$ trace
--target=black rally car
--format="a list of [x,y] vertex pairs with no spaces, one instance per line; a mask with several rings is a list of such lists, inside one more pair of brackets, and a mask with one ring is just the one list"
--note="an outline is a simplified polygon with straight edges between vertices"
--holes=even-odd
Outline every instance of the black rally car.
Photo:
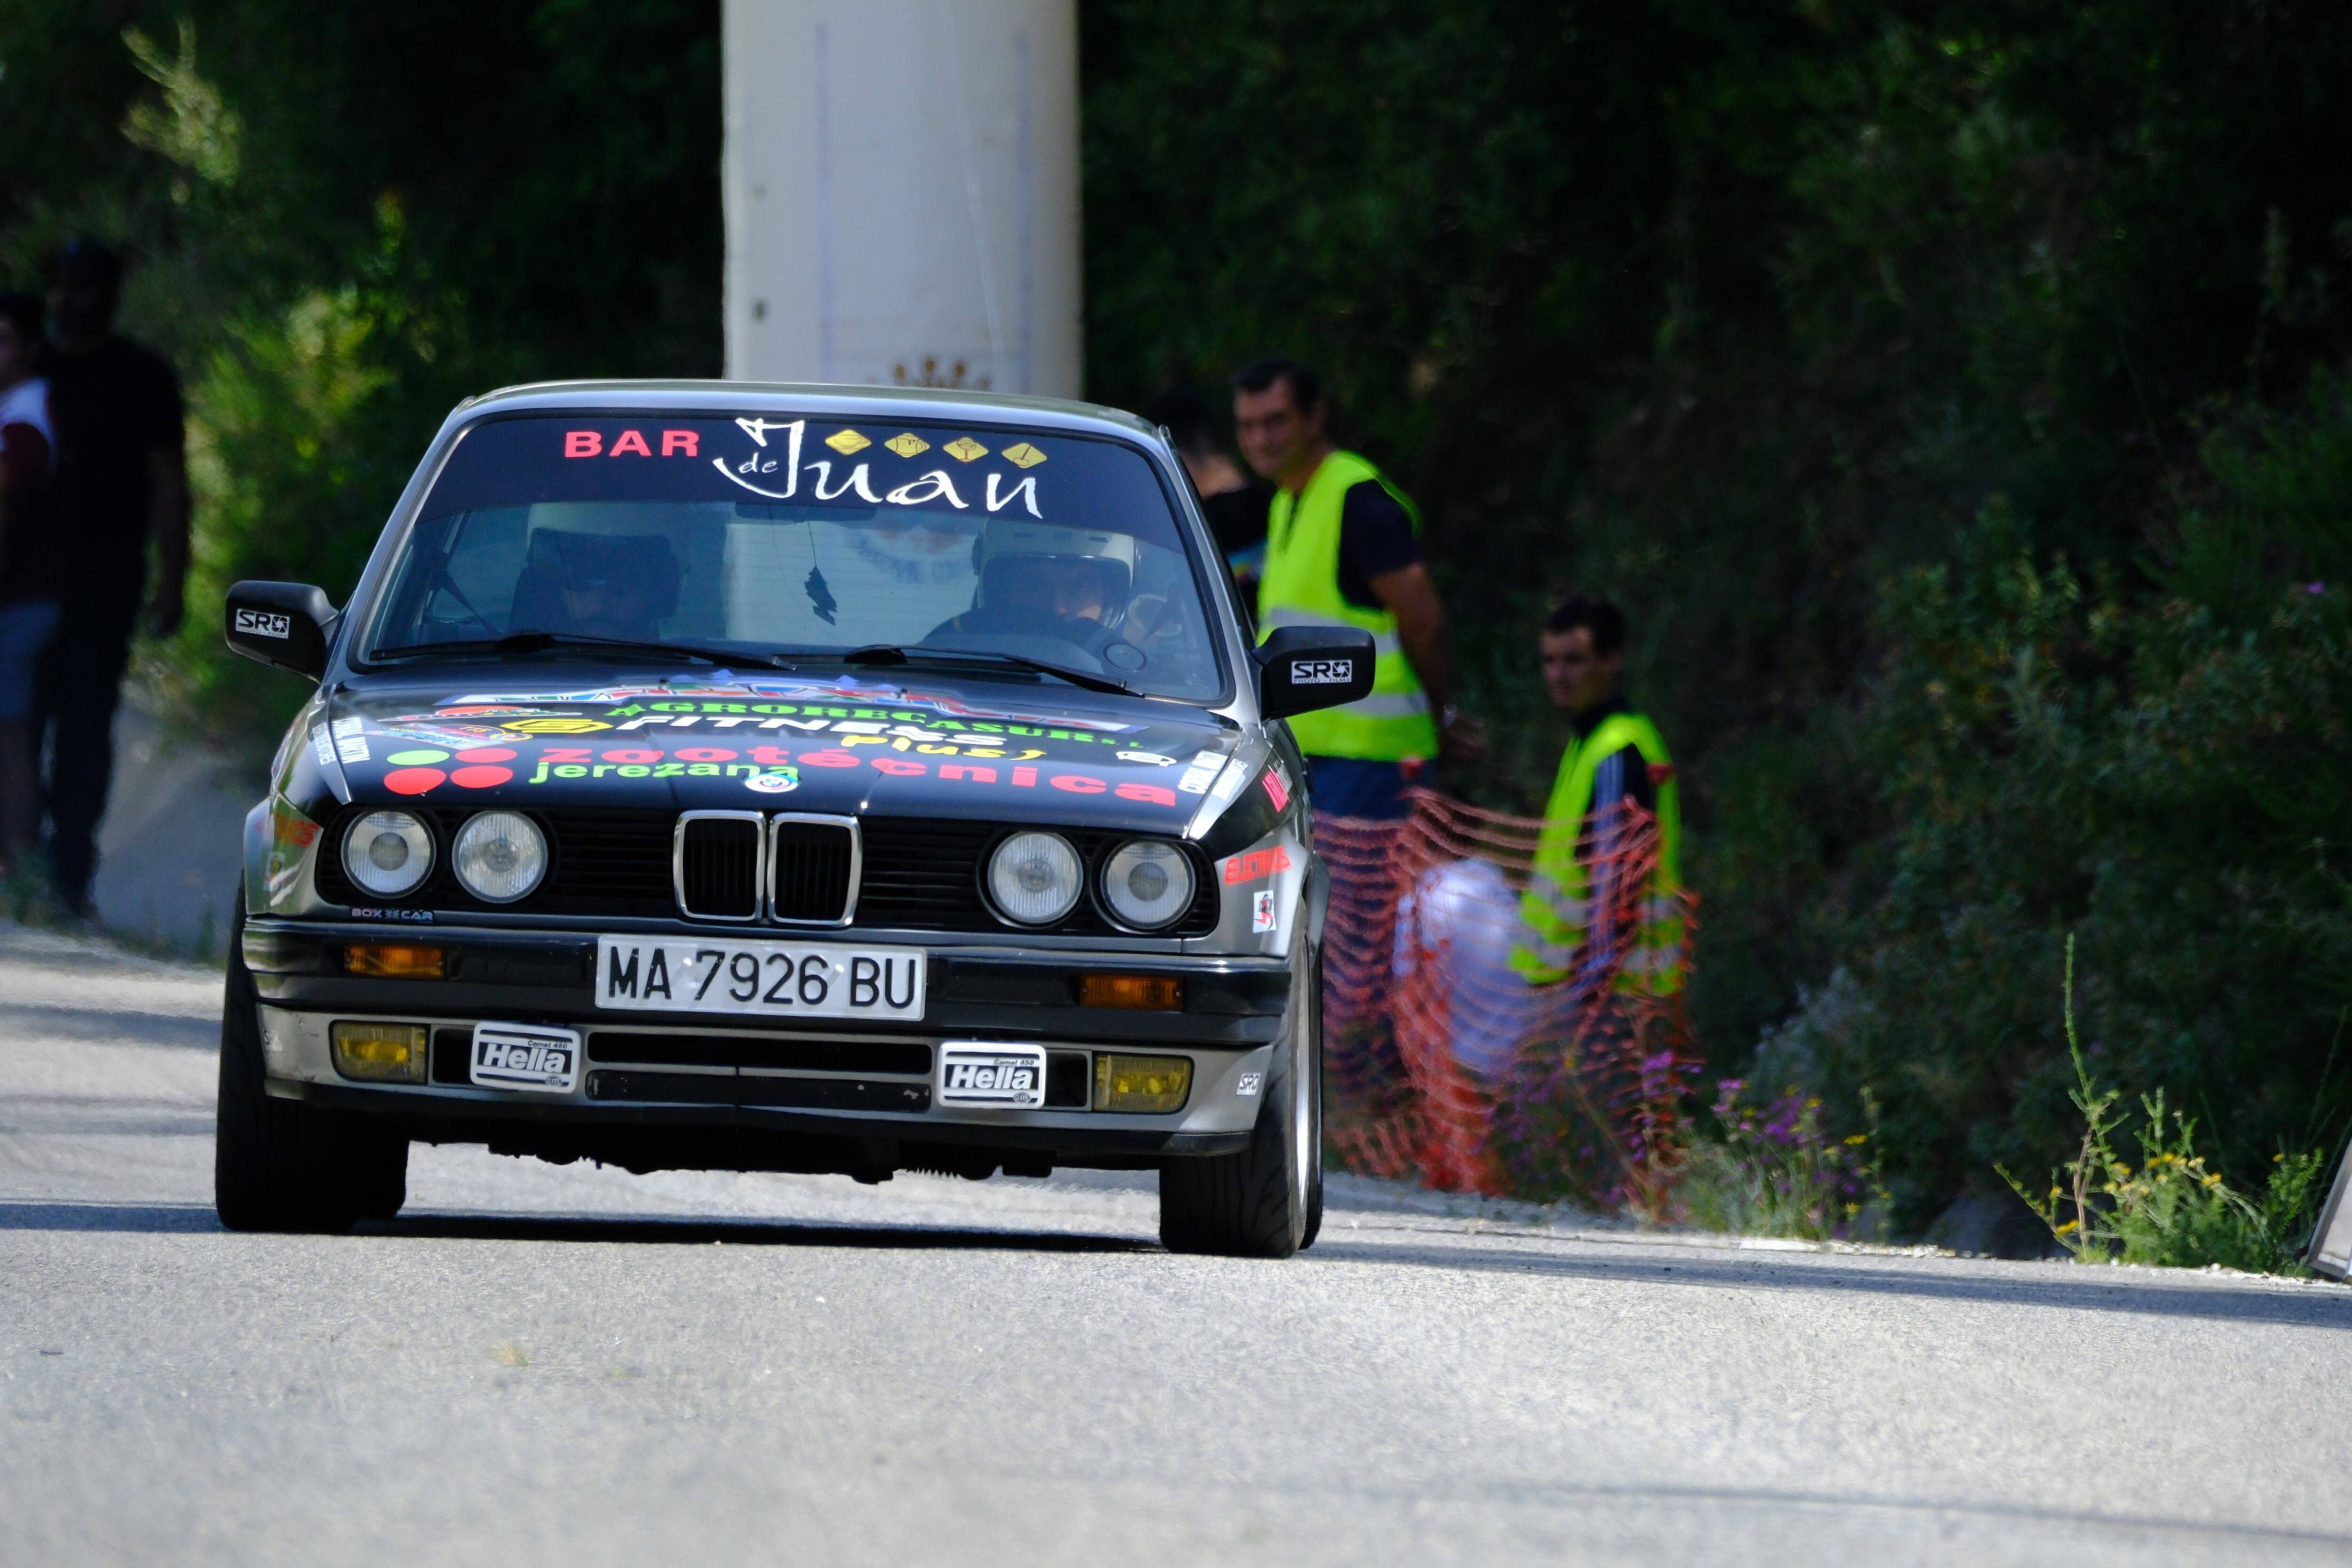
[[228,595],[226,637],[238,651],[319,682],[276,756],[269,795],[250,814],[224,1025],[215,1188],[232,1227],[336,1229],[401,1207],[410,1142],[479,1142],[502,1153],[660,1168],[1043,1174],[1055,1165],[1160,1169],[1163,1237],[1174,1248],[1282,1257],[1312,1241],[1320,1216],[1319,947],[1324,889],[1286,714],[1363,697],[1371,684],[1371,639],[1352,629],[1287,628],[1256,647],[1175,459],[1155,431],[1104,408],[1006,397],[716,384],[613,383],[521,387],[463,405],[425,454],[347,606],[304,584],[246,582]]

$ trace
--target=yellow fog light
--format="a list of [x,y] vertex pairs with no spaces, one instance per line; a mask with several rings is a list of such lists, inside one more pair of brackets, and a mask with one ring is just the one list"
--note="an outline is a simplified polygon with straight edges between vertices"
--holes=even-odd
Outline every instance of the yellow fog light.
[[1134,1113],[1166,1113],[1181,1110],[1187,1100],[1193,1064],[1189,1058],[1099,1054],[1096,1058],[1094,1110]]
[[335,1068],[345,1078],[362,1080],[423,1083],[426,1076],[427,1029],[419,1025],[367,1022],[339,1022],[332,1024],[331,1033]]

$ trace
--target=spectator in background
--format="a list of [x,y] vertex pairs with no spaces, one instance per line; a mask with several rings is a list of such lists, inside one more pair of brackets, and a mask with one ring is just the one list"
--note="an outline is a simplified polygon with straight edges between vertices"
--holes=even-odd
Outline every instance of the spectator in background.
[[[1450,862],[1425,870],[1399,903],[1394,966],[1400,975],[1423,962],[1438,965],[1448,1012],[1448,1041],[1455,1059],[1474,1076],[1493,1080],[1506,1073],[1527,1041],[1572,1031],[1591,1008],[1633,995],[1670,996],[1684,984],[1687,935],[1680,900],[1678,786],[1663,740],[1620,691],[1626,621],[1609,601],[1576,595],[1559,605],[1541,625],[1537,647],[1548,695],[1570,721],[1573,736],[1562,757],[1525,890],[1515,890],[1502,868],[1479,858]],[[1656,859],[1645,884],[1622,884],[1634,826],[1645,816],[1656,823]]]
[[62,535],[54,509],[58,459],[46,383],[39,374],[45,354],[41,301],[30,292],[0,294],[0,873],[16,873],[37,841],[39,827],[38,756],[33,721],[35,662],[55,631],[59,615]]
[[[1569,717],[1574,734],[1559,768],[1522,911],[1535,940],[1513,952],[1512,967],[1538,985],[1574,977],[1581,986],[1612,972],[1618,991],[1663,995],[1681,990],[1687,946],[1679,894],[1679,805],[1673,763],[1658,730],[1619,689],[1626,627],[1622,611],[1606,600],[1574,595],[1559,605],[1543,622],[1538,641],[1542,672],[1550,700]],[[1658,858],[1647,887],[1622,889],[1618,880],[1635,810],[1655,818]],[[1630,910],[1630,930],[1617,923]]]
[[1187,387],[1164,392],[1147,406],[1143,416],[1166,429],[1193,484],[1211,531],[1233,573],[1247,610],[1254,614],[1258,579],[1263,575],[1273,484],[1249,477],[1229,454],[1208,400]]
[[39,666],[37,722],[51,746],[46,792],[52,891],[68,913],[91,916],[90,886],[97,866],[96,836],[110,784],[113,720],[148,579],[148,549],[153,545],[157,567],[153,593],[146,604],[148,630],[170,637],[181,626],[189,552],[189,504],[184,454],[183,408],[176,376],[160,355],[113,332],[123,270],[120,256],[100,243],[76,239],[51,256],[47,290],[54,351],[49,394],[61,460],[59,501],[67,544],[59,626]]
[[1444,609],[1422,558],[1419,514],[1403,494],[1362,457],[1336,447],[1327,434],[1328,410],[1315,373],[1288,360],[1262,360],[1235,374],[1235,434],[1251,466],[1277,487],[1269,513],[1266,564],[1259,592],[1258,622],[1262,635],[1288,626],[1350,626],[1372,634],[1376,668],[1371,693],[1353,702],[1288,721],[1307,761],[1316,810],[1349,818],[1398,818],[1409,814],[1404,790],[1442,751],[1449,763],[1466,764],[1483,749],[1474,727],[1451,707],[1453,660]]

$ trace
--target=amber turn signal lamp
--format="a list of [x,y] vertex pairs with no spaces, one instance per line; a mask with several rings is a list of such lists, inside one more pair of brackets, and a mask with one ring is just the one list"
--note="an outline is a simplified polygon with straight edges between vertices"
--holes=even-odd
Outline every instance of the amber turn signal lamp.
[[370,1022],[336,1022],[331,1026],[331,1036],[336,1070],[345,1078],[361,1080],[419,1083],[425,1081],[427,1029],[418,1025]]
[[1134,1113],[1166,1113],[1181,1110],[1187,1100],[1193,1064],[1186,1058],[1115,1055],[1106,1053],[1096,1056],[1094,1110]]
[[1181,977],[1139,974],[1087,973],[1080,976],[1079,1002],[1082,1006],[1141,1010],[1182,1011],[1183,1005]]
[[344,949],[343,968],[348,974],[362,976],[389,978],[442,979],[446,973],[445,951],[437,947],[403,943],[351,943]]

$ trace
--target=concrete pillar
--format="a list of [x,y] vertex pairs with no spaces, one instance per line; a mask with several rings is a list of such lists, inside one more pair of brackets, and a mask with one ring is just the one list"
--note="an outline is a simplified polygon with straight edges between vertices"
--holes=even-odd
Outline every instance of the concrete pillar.
[[1075,0],[724,0],[727,364],[730,377],[772,381],[954,385],[1076,398],[1083,384]]

